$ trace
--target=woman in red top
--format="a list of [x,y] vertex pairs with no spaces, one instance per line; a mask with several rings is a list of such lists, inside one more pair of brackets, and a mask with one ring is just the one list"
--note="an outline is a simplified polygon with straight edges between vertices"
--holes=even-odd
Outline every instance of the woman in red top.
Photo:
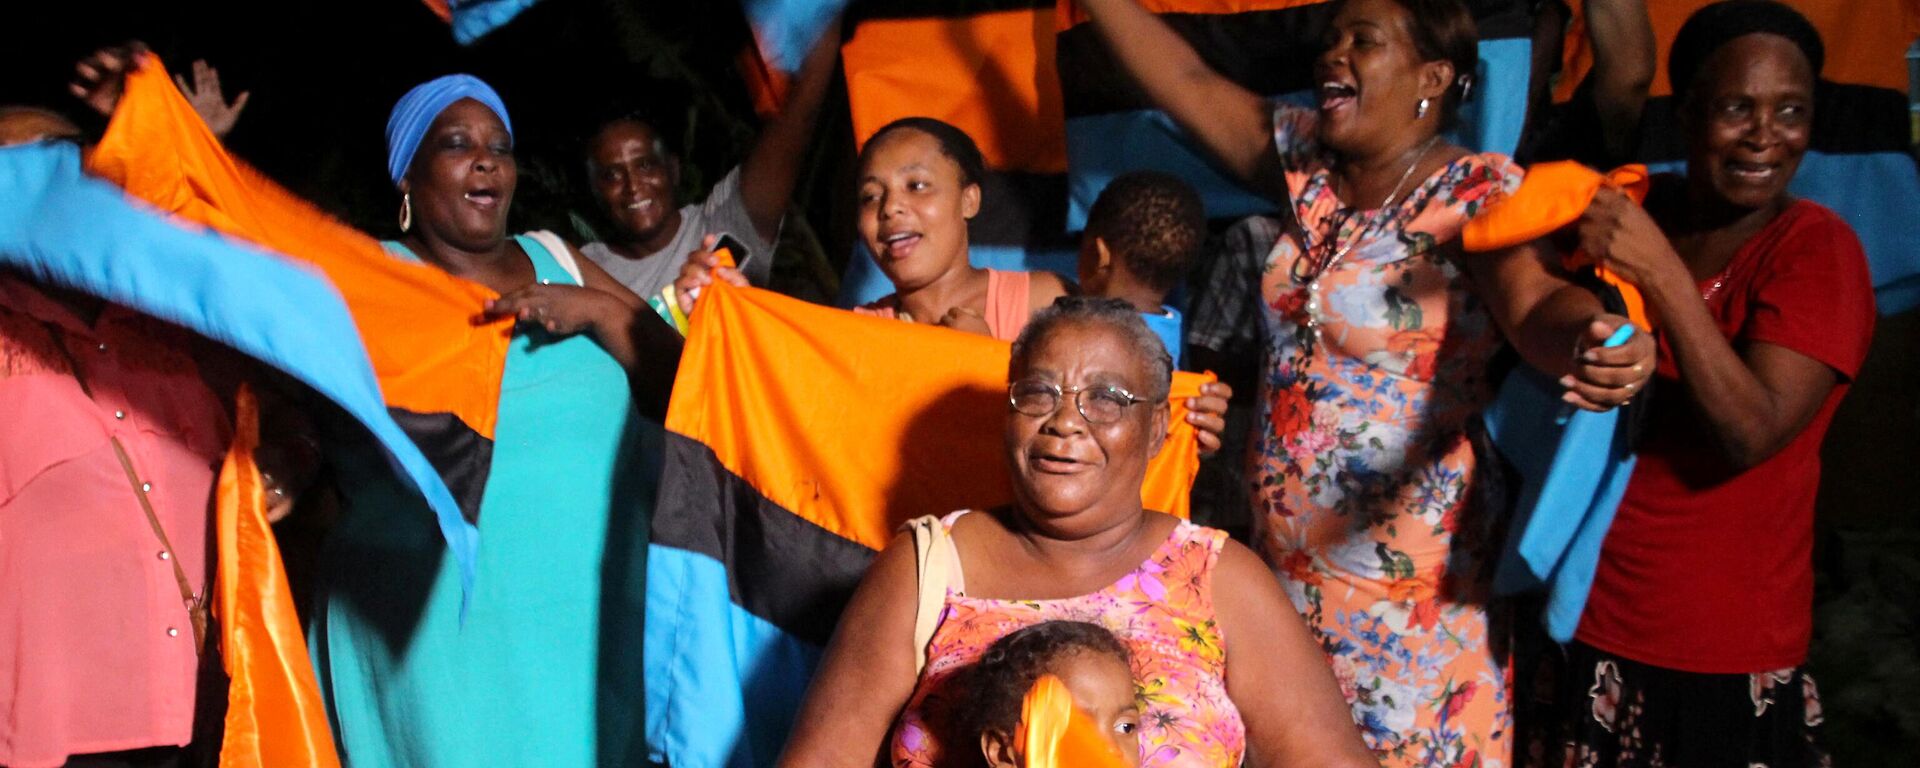
[[1813,737],[1821,715],[1814,684],[1802,668],[1810,635],[1813,579],[1810,552],[1820,444],[1838,402],[1865,357],[1875,313],[1865,256],[1851,229],[1829,209],[1789,196],[1787,187],[1808,145],[1823,47],[1813,26],[1787,6],[1764,0],[1734,0],[1709,6],[1688,19],[1673,43],[1668,70],[1688,149],[1687,175],[1657,184],[1644,210],[1617,193],[1602,193],[1578,225],[1582,246],[1641,288],[1660,324],[1658,379],[1639,462],[1606,542],[1558,701],[1555,765],[1800,766],[1824,761]]

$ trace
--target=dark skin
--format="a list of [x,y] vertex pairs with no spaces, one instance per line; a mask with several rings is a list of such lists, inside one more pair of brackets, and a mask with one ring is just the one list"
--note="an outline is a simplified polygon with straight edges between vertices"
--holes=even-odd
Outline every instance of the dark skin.
[[1725,271],[1738,249],[1792,203],[1786,190],[1811,140],[1814,78],[1810,63],[1789,40],[1769,34],[1750,34],[1727,43],[1706,62],[1686,100],[1682,123],[1689,145],[1686,200],[1651,215],[1617,191],[1601,192],[1578,225],[1582,246],[1643,291],[1673,352],[1681,384],[1729,470],[1743,472],[1773,456],[1809,424],[1841,377],[1830,367],[1798,352],[1762,341],[1731,343],[1722,335],[1702,294],[1702,284]]
[[[1013,507],[964,517],[952,529],[968,595],[996,599],[1059,599],[1104,589],[1149,557],[1179,524],[1173,517],[1144,509],[1139,496],[1148,462],[1164,443],[1171,412],[1163,398],[1133,405],[1114,424],[1089,424],[1066,396],[1054,413],[1036,418],[1009,410],[1004,438],[1017,498]],[[1323,656],[1265,566],[1244,546],[1228,542],[1216,567],[1216,617],[1226,643],[1228,692],[1248,726],[1249,765],[1376,766],[1361,742]],[[778,764],[784,768],[873,766],[885,750],[890,729],[916,684],[912,643],[918,586],[912,538],[897,538],[874,562],[847,609],[798,718],[798,726]],[[1014,379],[1039,378],[1067,389],[1112,384],[1134,393],[1152,393],[1147,365],[1124,334],[1104,324],[1069,322],[1037,340]],[[944,745],[948,749],[971,749],[973,744]]]
[[559,335],[588,333],[627,370],[638,400],[654,418],[663,418],[680,342],[632,293],[575,250],[574,257],[582,272],[583,286],[539,283],[528,255],[506,231],[507,215],[518,178],[511,137],[499,117],[478,101],[464,99],[443,110],[427,133],[399,189],[411,199],[413,225],[402,242],[423,259],[455,276],[485,285],[501,295],[486,307],[489,317],[509,316]]
[[[634,120],[618,120],[605,126],[589,143],[588,169],[594,195],[614,226],[607,247],[628,258],[640,259],[670,245],[683,224],[675,195],[680,179],[679,159],[670,155],[653,127]],[[777,236],[810,142],[815,122],[830,85],[839,47],[838,23],[834,23],[815,45],[792,82],[784,109],[767,123],[741,166],[740,197],[760,238],[771,243]]]
[[[1334,186],[1338,197],[1353,207],[1372,210],[1387,200],[1402,177],[1428,178],[1467,152],[1438,139],[1440,104],[1455,86],[1456,72],[1448,60],[1424,60],[1413,43],[1409,11],[1390,0],[1347,0],[1332,21],[1324,50],[1315,63],[1315,81],[1320,84],[1319,139],[1335,155]],[[1549,244],[1538,242],[1457,261],[1469,277],[1468,285],[1484,303],[1511,343],[1531,366],[1562,379],[1564,401],[1588,410],[1605,410],[1628,401],[1652,373],[1655,345],[1642,333],[1617,348],[1599,346],[1626,318],[1603,312],[1598,300],[1566,279]],[[1227,170],[1277,201],[1289,201],[1274,141],[1271,105],[1266,99],[1215,73],[1183,39],[1132,0],[1087,0],[1083,4],[1100,34],[1153,102],[1165,110]],[[1427,117],[1418,116],[1417,103],[1426,98],[1431,104]]]

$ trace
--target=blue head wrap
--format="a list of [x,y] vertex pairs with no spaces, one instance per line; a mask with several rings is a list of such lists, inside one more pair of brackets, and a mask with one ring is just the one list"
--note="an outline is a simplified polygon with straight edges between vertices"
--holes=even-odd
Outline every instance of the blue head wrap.
[[440,77],[414,87],[395,104],[387,123],[388,165],[391,180],[397,185],[408,170],[422,140],[436,118],[451,105],[463,99],[471,98],[490,108],[499,118],[511,138],[512,124],[504,104],[497,93],[482,80],[465,73]]

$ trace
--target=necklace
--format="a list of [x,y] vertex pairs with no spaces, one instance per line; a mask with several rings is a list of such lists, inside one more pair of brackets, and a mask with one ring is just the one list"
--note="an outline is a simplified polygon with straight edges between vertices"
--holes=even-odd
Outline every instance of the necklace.
[[[1302,345],[1310,348],[1312,341],[1320,338],[1322,334],[1319,312],[1320,277],[1330,270],[1358,245],[1367,231],[1376,227],[1392,214],[1394,204],[1415,170],[1440,137],[1436,134],[1425,143],[1416,154],[1377,211],[1352,232],[1351,236],[1323,259],[1311,260],[1318,263],[1311,267],[1312,271],[1304,274],[1299,269],[1300,265],[1310,261],[1306,254],[1296,261],[1290,275],[1295,284],[1306,283],[1309,293],[1305,306],[1306,322],[1300,328]],[[1328,239],[1315,244],[1325,251],[1341,239],[1339,234],[1355,211],[1351,211],[1336,221]],[[1310,240],[1311,234],[1296,216],[1296,223],[1304,241]]]

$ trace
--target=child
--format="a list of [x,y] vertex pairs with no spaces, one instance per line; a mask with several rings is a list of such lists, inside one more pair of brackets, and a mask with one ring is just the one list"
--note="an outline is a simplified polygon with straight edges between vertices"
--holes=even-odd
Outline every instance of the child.
[[1018,630],[996,641],[983,655],[972,673],[970,693],[973,700],[968,732],[977,734],[986,765],[992,768],[1021,768],[1029,764],[1021,740],[1023,700],[1043,675],[1051,675],[1063,681],[1076,709],[1085,714],[1117,751],[1124,765],[1137,766],[1140,760],[1138,734],[1141,719],[1127,648],[1106,629],[1091,623],[1075,621],[1048,621]]
[[1205,208],[1195,190],[1175,176],[1153,171],[1133,171],[1119,176],[1106,186],[1091,208],[1081,243],[1078,274],[1082,294],[1128,300],[1141,312],[1149,327],[1163,340],[1177,367],[1182,363],[1181,313],[1165,305],[1167,295],[1184,277],[1196,259],[1206,236]]

